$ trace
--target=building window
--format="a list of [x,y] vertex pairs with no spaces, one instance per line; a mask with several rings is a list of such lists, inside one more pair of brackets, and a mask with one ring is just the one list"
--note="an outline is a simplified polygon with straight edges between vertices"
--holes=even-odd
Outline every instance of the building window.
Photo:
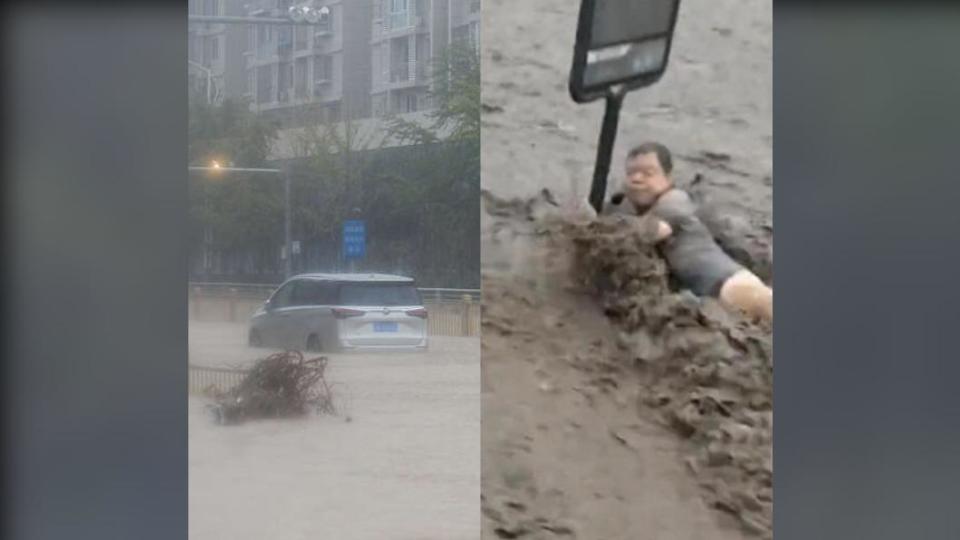
[[418,109],[418,101],[416,93],[404,93],[402,94],[396,94],[396,97],[394,101],[394,112],[401,113],[405,113],[416,112]]
[[295,47],[298,51],[307,49],[309,45],[308,38],[309,40],[309,29],[307,26],[299,25],[295,27],[294,33]]
[[406,37],[391,39],[389,82],[402,82],[410,79],[409,68],[410,68],[409,57],[410,50],[409,47],[409,39]]
[[291,98],[291,91],[293,84],[293,65],[289,63],[278,65],[278,102],[288,102]]
[[332,33],[334,30],[334,18],[336,10],[336,6],[329,6],[329,12],[327,16],[322,23],[318,24],[315,28],[317,34]]
[[256,73],[255,69],[249,69],[246,74],[245,81],[245,85],[244,92],[251,95],[255,94],[256,84]]
[[272,26],[263,24],[265,25],[259,25],[257,29],[257,45],[258,47],[268,43],[272,40]]
[[244,50],[249,52],[253,51],[256,47],[256,30],[254,26],[249,26],[245,34]]
[[332,78],[332,57],[328,55],[314,57],[314,81],[321,82],[329,82]]
[[215,36],[211,38],[212,43],[211,48],[211,60],[218,60],[220,55],[220,42],[219,37]]
[[257,71],[257,103],[267,103],[273,100],[272,98],[273,90],[273,71],[272,66],[261,66]]
[[220,15],[220,9],[219,0],[203,0],[203,14],[215,16]]
[[389,23],[388,27],[392,29],[399,29],[404,28],[410,25],[410,19],[408,9],[408,0],[390,0],[390,10]]
[[277,33],[278,35],[278,48],[286,48],[288,49],[293,47],[293,33],[290,28],[280,28]]
[[303,99],[307,97],[307,68],[308,66],[306,58],[301,58],[296,60],[295,87],[295,95],[297,99]]
[[202,61],[203,65],[208,66],[210,65],[213,59],[213,40],[210,38],[205,38],[203,41],[203,50]]

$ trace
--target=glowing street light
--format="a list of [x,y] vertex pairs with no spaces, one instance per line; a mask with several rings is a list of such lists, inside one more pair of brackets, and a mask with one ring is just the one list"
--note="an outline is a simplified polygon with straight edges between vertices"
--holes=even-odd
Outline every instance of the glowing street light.
[[326,20],[329,16],[331,10],[326,6],[319,8],[315,8],[312,1],[295,6],[291,6],[288,10],[288,15],[293,22],[300,23],[306,22],[310,24],[316,24]]
[[315,24],[328,20],[330,13],[330,9],[326,6],[322,6],[319,10],[315,9],[311,9],[305,14],[305,18],[308,23]]
[[288,11],[290,19],[298,23],[303,22],[306,18],[306,14],[304,6],[291,6]]

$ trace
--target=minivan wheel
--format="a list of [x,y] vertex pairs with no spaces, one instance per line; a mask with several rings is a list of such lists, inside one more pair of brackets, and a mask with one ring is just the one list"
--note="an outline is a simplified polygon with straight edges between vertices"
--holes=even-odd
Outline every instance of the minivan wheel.
[[259,332],[253,329],[249,334],[248,341],[248,345],[252,347],[259,347],[262,345],[262,341]]
[[306,346],[306,350],[312,352],[322,352],[322,345],[320,340],[316,334],[311,334],[308,338]]

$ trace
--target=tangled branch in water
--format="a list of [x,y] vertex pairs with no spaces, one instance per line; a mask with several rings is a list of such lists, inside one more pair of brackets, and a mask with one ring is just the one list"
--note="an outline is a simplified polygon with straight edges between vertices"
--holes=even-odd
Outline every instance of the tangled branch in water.
[[317,357],[306,360],[300,351],[285,351],[257,361],[238,386],[228,392],[219,392],[214,395],[216,403],[212,408],[218,423],[233,423],[252,418],[300,416],[313,409],[319,414],[336,414],[331,391],[324,376],[328,357]]

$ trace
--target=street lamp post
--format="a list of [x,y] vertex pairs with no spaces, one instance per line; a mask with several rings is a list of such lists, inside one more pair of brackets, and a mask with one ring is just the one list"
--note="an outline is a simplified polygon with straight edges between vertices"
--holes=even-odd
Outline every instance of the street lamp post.
[[206,90],[207,96],[207,101],[208,105],[212,103],[211,88],[212,90],[212,70],[194,61],[188,60],[188,64],[204,72],[206,76],[207,80]]
[[292,273],[292,251],[291,228],[291,176],[288,169],[223,167],[215,162],[213,166],[206,167],[194,166],[188,166],[189,172],[235,172],[268,174],[272,174],[283,178],[284,184],[284,240],[286,256],[285,259],[285,279],[290,277]]

